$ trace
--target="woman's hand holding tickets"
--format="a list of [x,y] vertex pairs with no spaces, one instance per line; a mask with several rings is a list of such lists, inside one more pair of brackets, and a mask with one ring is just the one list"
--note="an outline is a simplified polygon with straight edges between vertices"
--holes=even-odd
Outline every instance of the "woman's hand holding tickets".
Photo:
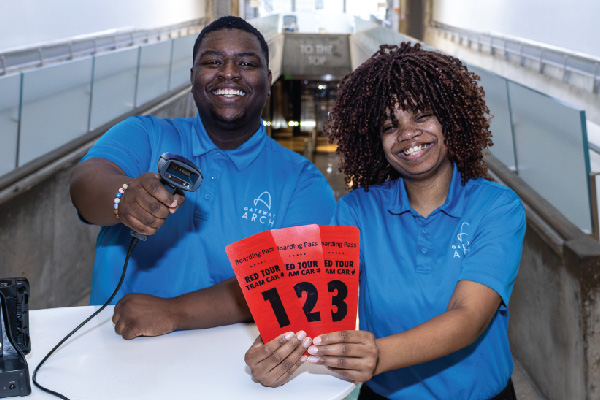
[[303,354],[311,344],[311,338],[307,337],[305,331],[301,331],[295,334],[292,332],[283,333],[268,343],[264,344],[260,335],[255,341],[245,355],[245,362],[250,367],[253,378],[264,386],[273,387],[281,386],[288,381],[301,364],[306,360],[307,356]]
[[347,330],[320,335],[313,339],[313,344],[308,349],[309,356],[308,361],[315,364],[321,364],[341,375],[356,383],[362,383],[368,381],[375,373],[379,356],[379,351],[372,333],[360,330]]

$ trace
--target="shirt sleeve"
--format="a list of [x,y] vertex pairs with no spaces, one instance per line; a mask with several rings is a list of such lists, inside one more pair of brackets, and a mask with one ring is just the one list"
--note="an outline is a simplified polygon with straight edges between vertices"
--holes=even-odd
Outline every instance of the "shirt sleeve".
[[356,219],[350,208],[347,203],[345,198],[341,198],[337,203],[333,215],[331,219],[330,225],[337,226],[358,226]]
[[470,245],[468,253],[463,262],[462,269],[458,280],[470,280],[486,285],[498,293],[507,307],[519,267],[526,225],[526,216],[521,201],[513,191],[505,190],[492,202],[488,210],[482,210],[483,217]]
[[317,169],[313,164],[307,164],[300,174],[299,179],[288,206],[282,225],[284,227],[296,226],[312,224],[318,224],[325,225],[329,223],[335,207],[335,198],[333,192],[326,179]]
[[151,163],[150,158],[152,154],[149,136],[149,132],[152,128],[150,119],[138,116],[134,116],[123,121],[114,126],[105,133],[92,147],[84,157],[82,161],[93,158],[101,158],[112,162],[120,167],[129,177],[136,177],[145,172],[148,172],[148,167]]

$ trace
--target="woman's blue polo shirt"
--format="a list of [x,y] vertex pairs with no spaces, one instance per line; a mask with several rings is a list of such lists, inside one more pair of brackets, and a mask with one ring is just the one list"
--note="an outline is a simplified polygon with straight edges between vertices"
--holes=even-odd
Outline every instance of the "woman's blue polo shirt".
[[369,187],[368,191],[356,189],[338,201],[332,224],[357,226],[360,230],[360,281],[359,314],[360,329],[370,331],[378,338],[405,331],[446,311],[458,280],[470,280],[488,286],[500,295],[503,302],[484,333],[470,346],[437,360],[383,373],[372,378],[367,384],[376,392],[391,399],[487,399],[502,391],[511,376],[513,364],[507,335],[509,313],[507,308],[520,261],[525,225],[525,214],[519,197],[507,187],[480,178],[468,180],[464,186],[455,165],[446,203],[424,218],[411,208],[402,178]]
[[[145,172],[157,172],[157,162],[161,154],[168,152],[185,157],[201,168],[204,179],[199,189],[192,193],[186,192],[186,201],[175,213],[168,217],[164,225],[144,242],[139,242],[130,259],[126,278],[113,304],[127,293],[144,293],[162,297],[171,297],[208,287],[235,275],[225,252],[226,245],[265,230],[315,223],[324,225],[329,222],[335,206],[334,195],[326,179],[311,162],[298,154],[281,146],[267,135],[262,125],[254,135],[237,149],[225,151],[219,149],[208,136],[199,117],[184,119],[161,119],[151,116],[136,116],[126,120],[107,131],[83,158],[103,158],[115,163],[130,177],[136,177]],[[97,239],[90,304],[103,304],[113,292],[121,276],[127,248],[131,239],[129,228],[121,224],[102,228]]]

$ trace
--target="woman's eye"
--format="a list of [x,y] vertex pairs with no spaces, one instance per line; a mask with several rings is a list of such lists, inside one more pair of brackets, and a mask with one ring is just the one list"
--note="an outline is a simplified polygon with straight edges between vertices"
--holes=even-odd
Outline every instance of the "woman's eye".
[[395,126],[391,124],[387,124],[389,125],[384,125],[381,129],[382,133],[387,133],[392,132],[395,128]]

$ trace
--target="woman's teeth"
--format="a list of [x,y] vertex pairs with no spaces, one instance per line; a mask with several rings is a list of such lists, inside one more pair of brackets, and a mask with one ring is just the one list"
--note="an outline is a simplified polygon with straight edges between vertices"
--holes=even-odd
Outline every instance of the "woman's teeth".
[[427,148],[431,145],[429,144],[421,144],[423,145],[418,145],[411,147],[403,152],[403,153],[405,156],[409,156],[414,154]]

